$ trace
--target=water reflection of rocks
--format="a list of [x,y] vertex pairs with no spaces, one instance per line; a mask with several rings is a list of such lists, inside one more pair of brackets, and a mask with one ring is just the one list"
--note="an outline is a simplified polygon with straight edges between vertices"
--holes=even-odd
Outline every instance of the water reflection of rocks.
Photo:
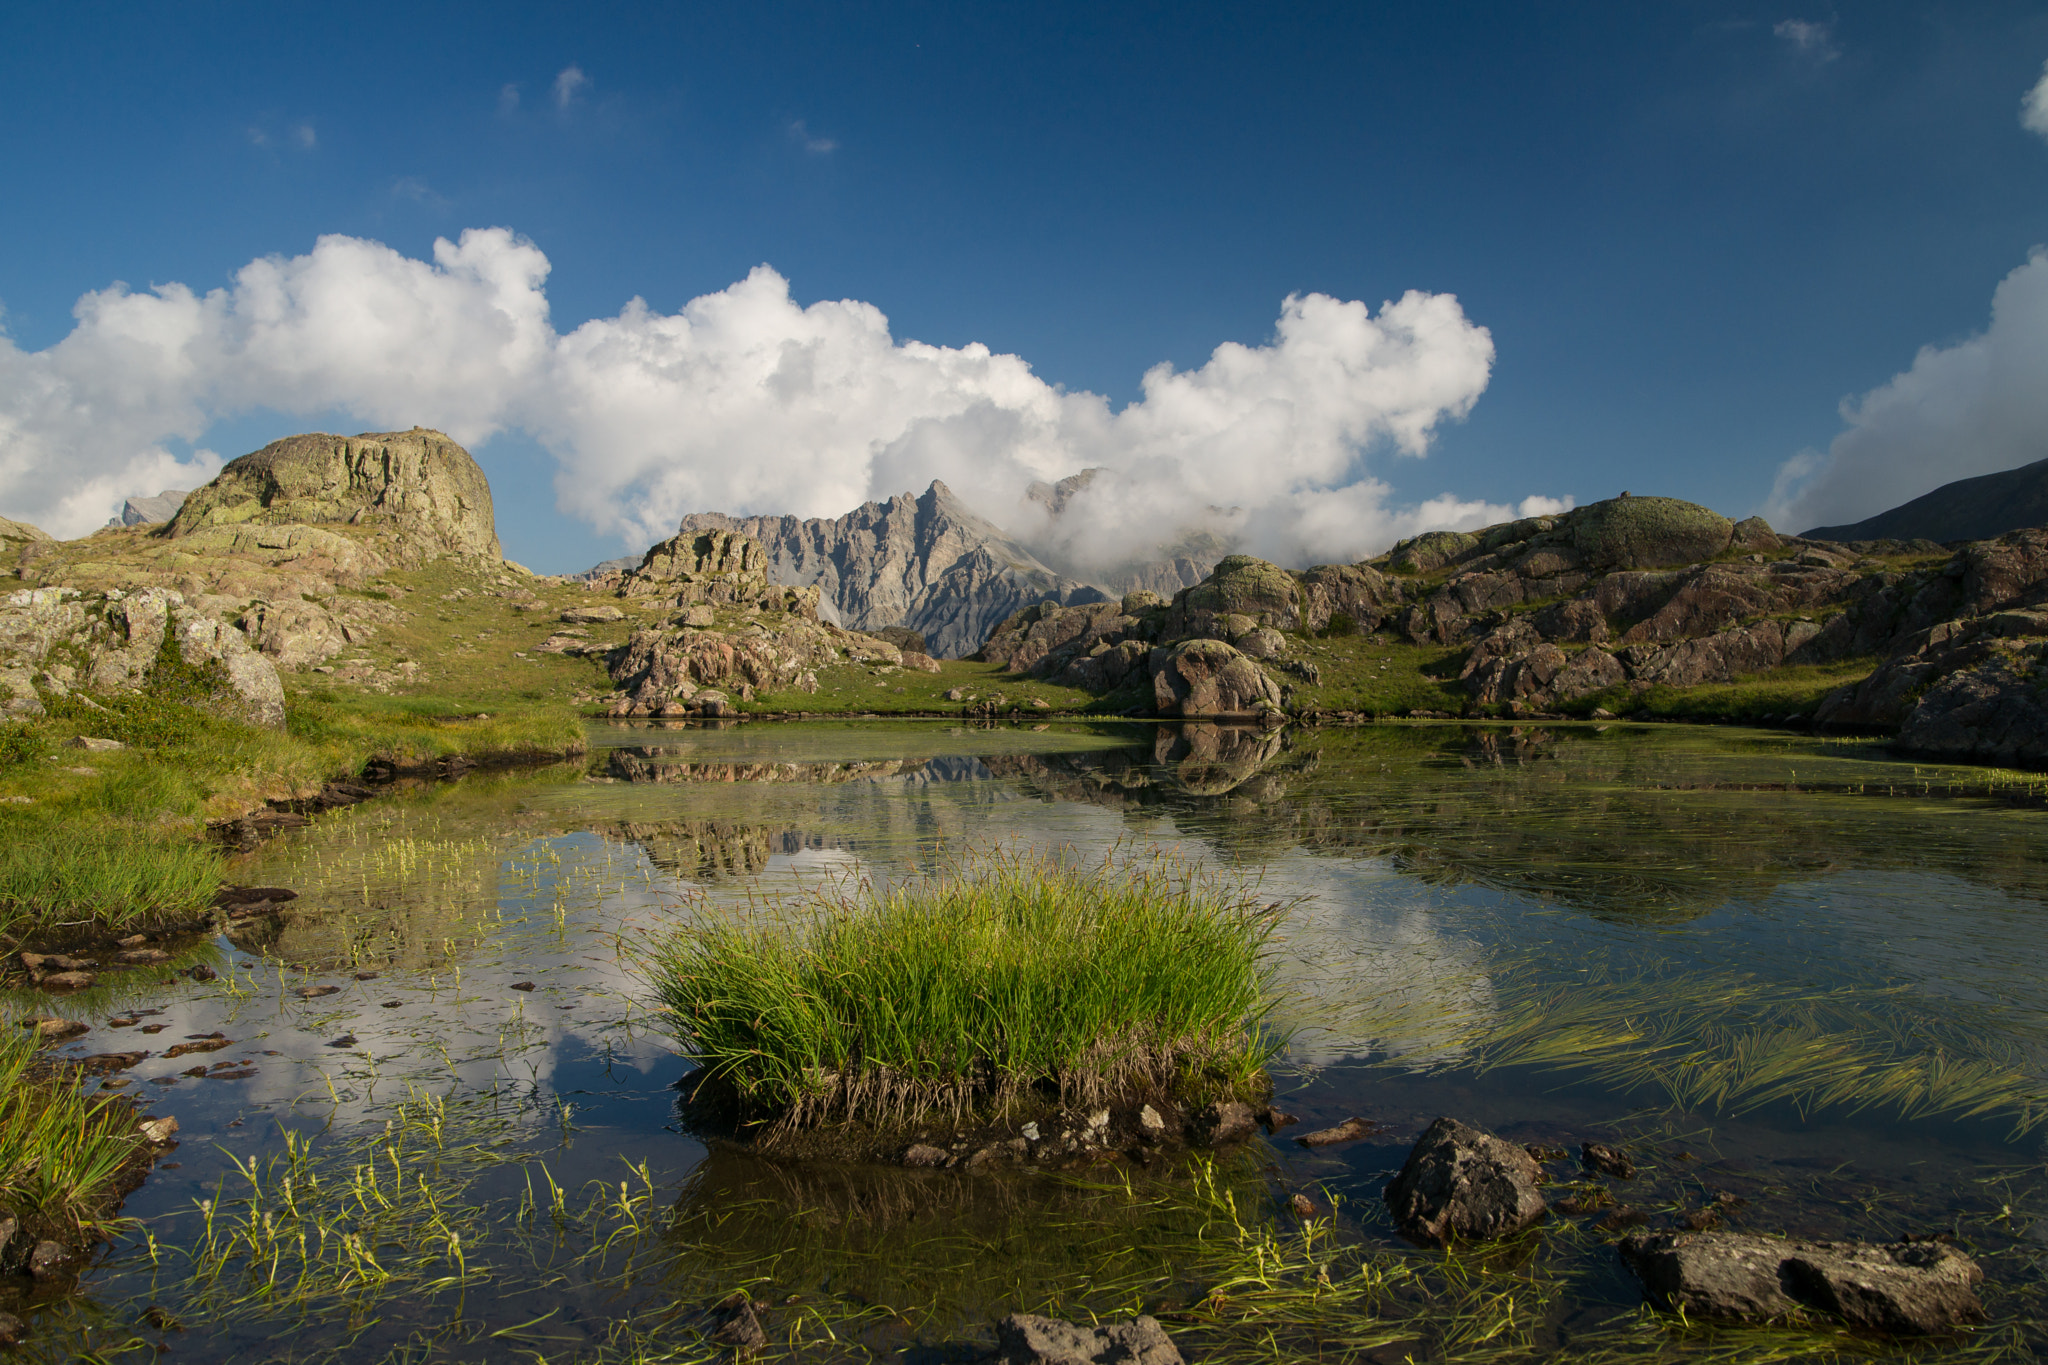
[[961,756],[834,762],[765,762],[735,763],[699,761],[687,747],[637,746],[611,749],[603,774],[613,780],[634,783],[689,784],[788,783],[818,785],[897,779],[932,781],[988,780],[992,773],[979,759]]
[[757,876],[766,871],[772,857],[829,847],[821,835],[718,820],[627,821],[604,829],[605,836],[638,845],[655,866],[690,880],[715,881]]

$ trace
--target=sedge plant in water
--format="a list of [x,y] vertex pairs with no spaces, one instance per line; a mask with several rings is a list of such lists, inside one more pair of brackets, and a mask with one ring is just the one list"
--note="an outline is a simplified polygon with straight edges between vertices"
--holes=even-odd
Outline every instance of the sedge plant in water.
[[655,944],[648,965],[669,1030],[750,1123],[773,1122],[769,1137],[836,1118],[885,1126],[916,1121],[928,1112],[999,1114],[1032,1093],[1086,1106],[1153,1095],[1189,1102],[1250,1096],[1265,1090],[1264,1066],[1281,1042],[1265,1025],[1271,1002],[1267,946],[1280,907],[1259,905],[1252,891],[1162,857],[1140,864],[1077,866],[1050,854],[993,852],[891,891],[821,894],[792,914],[698,923]]
[[125,1100],[87,1093],[83,1074],[59,1067],[38,1053],[36,1034],[16,1028],[0,1029],[0,1220],[16,1219],[15,1232],[0,1245],[0,1264],[17,1264],[40,1237],[53,1237],[68,1243],[105,1236],[119,1221],[118,1210],[130,1168],[146,1155],[132,1105]]

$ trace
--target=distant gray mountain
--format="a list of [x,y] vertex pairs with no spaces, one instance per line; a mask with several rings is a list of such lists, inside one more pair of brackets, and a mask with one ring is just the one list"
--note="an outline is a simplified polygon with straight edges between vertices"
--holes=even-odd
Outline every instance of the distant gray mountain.
[[[881,504],[870,502],[841,517],[804,519],[788,516],[733,517],[716,513],[694,513],[681,519],[683,531],[734,530],[755,538],[768,553],[770,581],[787,586],[820,586],[822,615],[849,629],[869,630],[899,625],[922,634],[936,657],[956,657],[977,651],[996,625],[1021,608],[1049,599],[1066,606],[1108,600],[1125,589],[1116,584],[1096,583],[1058,573],[1004,531],[972,511],[937,480],[922,496],[904,493]],[[1152,578],[1178,587],[1201,580],[1209,566],[1188,563],[1153,566]]]
[[156,524],[170,521],[177,513],[188,494],[188,490],[165,489],[153,497],[132,497],[125,500],[118,515],[108,522],[107,526],[127,526]]
[[2013,530],[2048,525],[2048,458],[2018,468],[1952,482],[1892,509],[1853,524],[1815,528],[1803,533],[1807,538],[1839,541],[1923,539],[1940,542],[1992,539]]
[[589,582],[633,569],[639,566],[646,556],[642,555],[627,556],[604,561],[584,571],[568,576],[574,579]]

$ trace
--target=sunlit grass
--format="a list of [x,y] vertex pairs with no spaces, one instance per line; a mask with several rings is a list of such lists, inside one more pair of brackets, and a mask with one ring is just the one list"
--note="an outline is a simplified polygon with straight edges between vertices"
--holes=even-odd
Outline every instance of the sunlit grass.
[[1274,920],[1248,893],[1172,863],[1081,868],[1045,855],[992,853],[941,875],[879,895],[866,891],[818,900],[799,921],[700,922],[652,948],[649,974],[667,1026],[713,1081],[731,1089],[750,1113],[797,1127],[837,1115],[896,1122],[937,1109],[960,1115],[983,1105],[1002,1106],[1036,1085],[1052,1085],[1066,1102],[1083,1103],[1132,1092],[1250,1094],[1277,1042],[1260,1027],[1269,1007],[1265,948]]
[[121,1222],[115,1214],[122,1171],[142,1152],[135,1114],[127,1102],[88,1095],[82,1075],[56,1067],[38,1055],[35,1032],[10,1027],[0,1031],[0,1211],[20,1219],[26,1238],[53,1236],[69,1240],[100,1235]]

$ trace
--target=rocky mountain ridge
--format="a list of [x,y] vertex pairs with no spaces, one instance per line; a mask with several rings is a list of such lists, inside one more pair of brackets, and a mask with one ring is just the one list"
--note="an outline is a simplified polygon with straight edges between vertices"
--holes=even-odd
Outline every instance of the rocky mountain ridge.
[[976,649],[996,625],[1024,606],[1047,600],[1069,605],[1106,601],[1134,587],[1171,591],[1199,580],[1213,561],[1201,559],[1207,542],[1189,542],[1158,562],[1137,564],[1103,583],[1059,573],[1005,531],[972,511],[942,483],[936,481],[921,495],[902,494],[884,503],[870,502],[838,518],[801,519],[791,516],[733,517],[717,513],[693,513],[681,519],[681,531],[729,531],[747,535],[763,547],[769,579],[785,586],[820,588],[820,613],[834,624],[864,632],[897,625],[921,634],[936,657],[956,657]]

